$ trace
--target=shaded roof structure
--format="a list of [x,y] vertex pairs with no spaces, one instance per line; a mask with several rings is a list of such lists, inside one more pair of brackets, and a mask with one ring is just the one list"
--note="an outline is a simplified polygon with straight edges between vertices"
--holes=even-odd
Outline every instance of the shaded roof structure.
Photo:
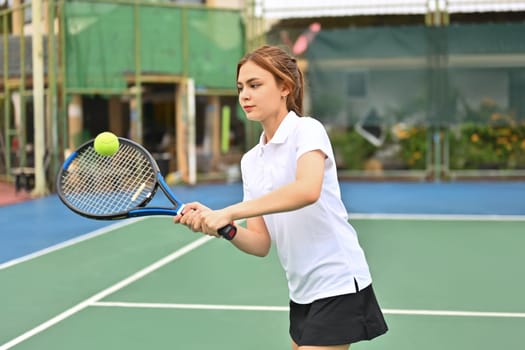
[[504,1],[484,0],[362,0],[326,0],[322,2],[315,0],[290,0],[286,1],[278,0],[262,0],[259,4],[259,10],[263,13],[266,18],[276,19],[293,18],[324,17],[355,16],[378,15],[424,14],[430,11],[437,10],[446,11],[451,14],[456,13],[512,12],[515,11],[525,11],[525,1],[509,0]]

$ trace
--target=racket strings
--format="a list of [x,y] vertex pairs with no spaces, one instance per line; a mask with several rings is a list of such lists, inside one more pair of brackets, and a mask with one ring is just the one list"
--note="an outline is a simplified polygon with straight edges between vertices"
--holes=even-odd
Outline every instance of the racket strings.
[[156,183],[156,174],[148,158],[141,152],[133,147],[122,143],[118,152],[111,156],[103,156],[96,153],[93,147],[88,147],[75,157],[71,162],[61,178],[61,187],[63,195],[71,205],[88,214],[95,215],[108,215],[125,212],[138,206],[153,195]]

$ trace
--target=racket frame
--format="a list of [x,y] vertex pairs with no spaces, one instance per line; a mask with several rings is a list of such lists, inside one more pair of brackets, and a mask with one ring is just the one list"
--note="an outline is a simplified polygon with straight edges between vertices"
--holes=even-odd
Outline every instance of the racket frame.
[[[64,173],[68,170],[69,166],[78,155],[87,148],[93,148],[94,139],[88,141],[81,145],[66,158],[56,177],[56,185],[57,193],[61,201],[72,211],[80,215],[91,219],[104,220],[116,220],[139,217],[160,215],[167,216],[175,216],[181,214],[184,208],[183,202],[179,200],[169,187],[164,178],[157,163],[153,157],[143,146],[136,142],[126,138],[118,137],[120,145],[127,144],[142,153],[148,160],[155,174],[155,183],[152,189],[140,203],[131,209],[111,214],[104,215],[100,214],[94,214],[83,211],[71,204],[62,190],[61,184]],[[145,207],[154,197],[159,187],[164,194],[174,206],[173,208],[161,207]],[[232,240],[236,236],[237,229],[233,223],[221,228],[218,232],[220,235],[228,240]]]

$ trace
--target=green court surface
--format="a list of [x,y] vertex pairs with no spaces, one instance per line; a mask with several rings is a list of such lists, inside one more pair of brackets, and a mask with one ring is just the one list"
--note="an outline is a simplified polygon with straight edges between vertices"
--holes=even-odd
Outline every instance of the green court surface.
[[[274,251],[266,258],[253,257],[236,250],[229,242],[196,234],[166,218],[149,218],[116,228],[4,268],[0,269],[0,350],[87,349],[217,349],[290,349],[287,306],[288,302],[286,282]],[[460,217],[375,217],[353,219],[372,271],[375,290],[390,328],[387,334],[375,340],[352,345],[353,349],[427,350],[438,349],[478,350],[498,349],[513,350],[523,349],[525,314],[523,267],[525,263],[525,220],[518,218],[509,220]]]

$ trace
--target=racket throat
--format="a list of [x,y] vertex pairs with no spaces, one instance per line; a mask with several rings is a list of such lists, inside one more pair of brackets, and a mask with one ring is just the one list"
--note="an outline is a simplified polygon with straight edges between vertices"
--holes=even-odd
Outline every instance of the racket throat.
[[175,216],[179,214],[179,210],[181,210],[180,208],[178,209],[173,209],[158,207],[148,207],[146,208],[141,208],[130,210],[128,213],[128,217],[132,218],[135,217],[149,216],[154,215]]

